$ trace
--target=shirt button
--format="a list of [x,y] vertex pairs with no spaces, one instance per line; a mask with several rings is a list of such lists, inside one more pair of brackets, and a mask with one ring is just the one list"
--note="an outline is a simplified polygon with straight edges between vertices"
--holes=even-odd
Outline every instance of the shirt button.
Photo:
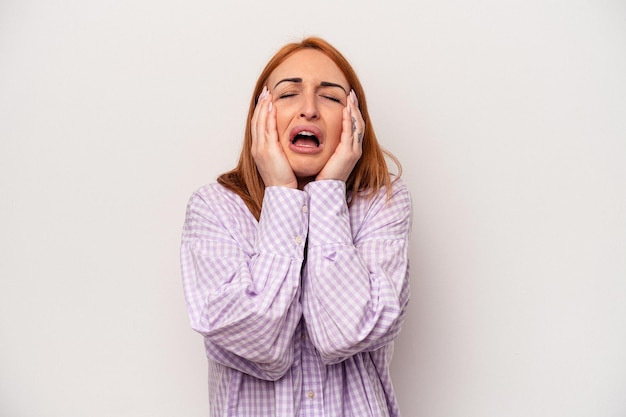
[[307,395],[309,399],[313,399],[315,396],[315,392],[310,390],[311,391],[308,391]]
[[294,240],[296,244],[301,244],[303,240],[301,239],[303,238],[299,235],[295,237]]
[[308,212],[308,208],[307,206],[303,206],[302,209],[302,213],[306,214]]

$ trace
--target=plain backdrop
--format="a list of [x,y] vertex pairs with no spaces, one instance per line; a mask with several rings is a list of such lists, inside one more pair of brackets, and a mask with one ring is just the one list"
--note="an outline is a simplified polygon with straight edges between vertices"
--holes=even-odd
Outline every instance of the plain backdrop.
[[366,89],[373,124],[383,145],[401,159],[414,202],[414,224],[411,243],[412,297],[407,319],[396,347],[392,373],[404,417],[626,417],[626,4],[620,0],[344,1],[339,2],[115,0],[0,0],[0,415],[4,417],[196,417],[207,415],[206,366],[201,337],[190,330],[182,293],[178,253],[185,206],[192,191],[234,166],[238,157],[251,90],[264,63],[282,44],[310,35],[322,36],[338,47],[354,65]]

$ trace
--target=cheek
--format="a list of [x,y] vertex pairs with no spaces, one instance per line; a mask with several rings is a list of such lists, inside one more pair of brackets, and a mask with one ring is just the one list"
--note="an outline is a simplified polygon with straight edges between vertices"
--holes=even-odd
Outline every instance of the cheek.
[[328,127],[329,140],[333,145],[333,150],[340,141],[341,136],[342,132],[343,119],[343,115],[340,111],[340,113],[334,117],[332,121]]
[[288,138],[288,132],[287,130],[289,126],[290,122],[290,118],[286,116],[286,113],[278,108],[276,108],[276,129],[280,139]]

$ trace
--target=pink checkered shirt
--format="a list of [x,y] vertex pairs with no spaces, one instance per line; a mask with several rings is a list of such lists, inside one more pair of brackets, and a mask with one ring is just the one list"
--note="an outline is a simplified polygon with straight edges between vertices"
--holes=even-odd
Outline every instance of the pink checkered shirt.
[[401,179],[396,179],[390,201],[384,188],[371,200],[358,197],[347,207],[345,183],[333,180],[311,182],[302,190],[268,186],[265,192],[261,216],[258,223],[238,195],[217,184],[206,185],[195,192],[189,200],[182,236],[181,259],[184,292],[192,328],[203,336],[209,367],[209,403],[211,416],[292,417],[296,416],[359,417],[400,416],[389,373],[394,340],[400,331],[409,298],[409,280],[408,243],[411,224],[411,203],[408,191]]

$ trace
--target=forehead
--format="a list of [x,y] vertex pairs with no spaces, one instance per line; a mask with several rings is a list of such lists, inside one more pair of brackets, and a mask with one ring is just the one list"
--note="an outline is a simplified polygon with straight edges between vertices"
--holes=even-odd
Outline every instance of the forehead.
[[286,78],[291,78],[296,77],[301,78],[305,81],[311,81],[318,82],[325,81],[338,83],[344,85],[348,85],[346,78],[340,69],[330,58],[320,51],[312,49],[304,49],[294,53],[273,70],[269,78],[269,84],[273,86],[276,82]]

